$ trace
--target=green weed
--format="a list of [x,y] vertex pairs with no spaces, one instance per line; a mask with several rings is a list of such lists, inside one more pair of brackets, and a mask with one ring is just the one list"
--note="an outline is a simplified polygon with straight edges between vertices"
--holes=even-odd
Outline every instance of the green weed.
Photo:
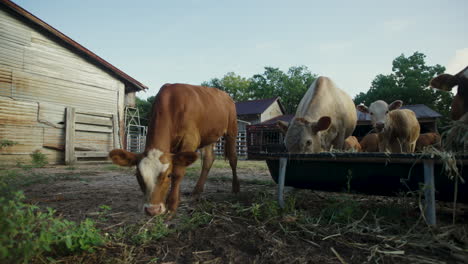
[[0,234],[0,262],[5,263],[28,263],[32,260],[41,260],[46,263],[46,256],[61,256],[83,251],[93,252],[96,247],[104,244],[105,240],[96,228],[91,220],[87,219],[79,224],[54,216],[54,210],[48,208],[46,212],[39,211],[39,207],[23,203],[24,195],[20,192],[13,193],[11,198],[0,197],[0,226],[2,230]]
[[40,150],[37,150],[30,154],[30,156],[32,160],[32,165],[35,167],[43,167],[48,164],[48,160],[47,155],[43,154]]
[[18,144],[19,143],[14,141],[8,140],[3,139],[1,140],[0,141],[0,150],[6,148],[13,146]]

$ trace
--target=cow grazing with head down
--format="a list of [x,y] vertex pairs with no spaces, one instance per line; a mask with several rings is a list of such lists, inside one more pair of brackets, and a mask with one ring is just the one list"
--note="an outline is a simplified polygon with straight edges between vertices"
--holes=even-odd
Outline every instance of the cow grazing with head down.
[[331,79],[322,76],[314,81],[300,102],[294,118],[290,124],[279,120],[278,125],[285,136],[285,144],[288,151],[295,153],[316,153],[322,151],[327,151],[333,148],[341,150],[344,148],[344,143],[346,138],[351,135],[355,128],[357,120],[357,116],[353,102],[350,96],[336,86]]
[[394,101],[389,106],[386,102],[379,100],[374,102],[368,107],[361,105],[357,106],[358,110],[371,115],[371,122],[374,128],[378,132],[379,150],[381,152],[390,152],[394,153],[409,152],[414,152],[417,140],[420,133],[420,126],[415,114],[413,111],[406,109],[399,109],[403,103],[401,100]]
[[451,107],[451,116],[452,120],[459,120],[464,114],[468,113],[468,67],[467,67],[455,75],[446,74],[442,74],[438,76],[431,80],[430,85],[433,88],[445,91],[451,91],[454,86],[458,86],[457,93],[453,99]]
[[379,152],[379,143],[378,134],[376,133],[370,133],[363,137],[360,142],[362,152]]
[[441,138],[439,134],[434,132],[430,132],[428,133],[420,134],[420,135],[416,143],[416,151],[421,151],[426,147],[432,146],[438,149],[439,147],[440,149]]
[[345,139],[344,150],[348,151],[361,152],[362,150],[361,146],[358,140],[355,136],[350,136]]
[[196,150],[203,147],[203,161],[201,174],[193,192],[196,195],[202,192],[209,171],[214,161],[213,145],[221,136],[225,136],[225,155],[229,160],[233,175],[232,188],[233,192],[239,192],[239,184],[236,172],[237,160],[236,150],[237,120],[235,105],[232,99],[223,91],[213,88],[183,84],[166,84],[161,88],[154,101],[152,108],[152,114],[149,124],[145,150],[142,154],[136,154],[120,149],[113,150],[108,154],[114,163],[123,166],[136,166],[136,177],[141,188],[146,197],[146,203],[144,207],[147,214],[154,215],[162,214],[168,211],[174,213],[180,203],[180,187],[181,181],[185,174],[186,167],[194,162],[198,156]]

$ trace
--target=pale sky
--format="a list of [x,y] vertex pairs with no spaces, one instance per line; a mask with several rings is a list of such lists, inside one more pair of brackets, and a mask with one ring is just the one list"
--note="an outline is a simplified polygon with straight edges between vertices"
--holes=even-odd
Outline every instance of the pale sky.
[[237,0],[233,1],[215,0],[170,1],[152,0],[129,1],[117,0],[13,0],[19,5],[136,79],[149,87],[149,91],[137,93],[139,97],[144,98],[155,94],[163,84],[175,82],[197,84],[215,77],[221,77],[228,72],[234,72],[244,77],[263,72],[265,66],[277,67],[284,71],[293,66],[306,65],[312,73],[330,77],[344,90],[352,96],[368,90],[372,81],[377,74],[390,74],[392,66],[392,60],[403,53],[407,56],[418,50],[427,56],[426,61],[429,65],[440,64],[447,67],[447,72],[455,73],[468,65],[468,0],[422,1],[399,0],[383,1],[317,1]]

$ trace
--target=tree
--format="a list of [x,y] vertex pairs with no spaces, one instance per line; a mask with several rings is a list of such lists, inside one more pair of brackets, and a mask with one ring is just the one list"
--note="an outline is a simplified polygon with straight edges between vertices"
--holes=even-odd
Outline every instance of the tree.
[[249,78],[242,77],[232,72],[228,73],[222,78],[214,78],[207,82],[201,84],[205,86],[215,87],[228,92],[235,101],[241,101],[258,99],[271,98],[279,95],[287,113],[294,113],[302,97],[317,76],[311,73],[306,66],[292,66],[286,74],[278,68],[270,67],[264,67],[265,71],[261,74],[256,74]]
[[221,79],[217,78],[214,78],[209,81],[201,83],[202,86],[216,87],[228,93],[232,97],[234,101],[243,101],[247,100],[251,98],[251,93],[249,89],[252,80],[237,75],[233,72],[226,73]]
[[155,96],[151,96],[146,99],[147,100],[138,98],[136,98],[136,107],[138,108],[140,116],[140,121],[141,125],[146,126],[148,126],[148,122],[150,118],[152,106],[153,102],[154,102]]
[[431,79],[445,71],[445,67],[438,64],[433,66],[426,65],[424,53],[416,52],[412,55],[407,57],[403,54],[393,60],[392,73],[388,75],[378,74],[372,82],[370,89],[365,93],[358,94],[354,99],[355,104],[363,103],[367,105],[377,100],[383,100],[389,103],[395,100],[401,100],[406,104],[424,104],[440,113],[445,117],[448,117],[452,99],[452,95],[446,92],[442,92],[428,87]]
[[312,83],[317,77],[317,76],[311,73],[306,66],[294,66],[289,68],[287,74],[277,68],[269,67],[265,67],[265,70],[263,74],[257,74],[252,77],[251,89],[255,99],[268,98],[280,96],[287,113],[295,113],[297,107],[304,94]]

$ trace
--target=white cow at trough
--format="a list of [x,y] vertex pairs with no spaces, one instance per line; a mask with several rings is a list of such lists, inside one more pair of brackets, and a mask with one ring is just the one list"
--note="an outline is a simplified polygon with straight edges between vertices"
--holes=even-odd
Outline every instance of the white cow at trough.
[[357,120],[357,116],[354,103],[349,95],[335,85],[331,79],[321,76],[313,82],[299,104],[294,118],[290,124],[279,120],[278,125],[285,135],[284,142],[288,151],[294,153],[315,153],[323,151],[328,151],[332,148],[342,150],[344,146],[345,139],[352,134],[356,126]]
[[403,103],[401,100],[396,100],[389,105],[385,102],[381,100],[373,102],[368,108],[364,105],[358,105],[357,108],[360,111],[371,115],[371,122],[377,133],[379,149],[380,152],[404,153],[414,152],[417,140],[420,134],[420,126],[418,121],[414,112],[408,109],[399,109]]

